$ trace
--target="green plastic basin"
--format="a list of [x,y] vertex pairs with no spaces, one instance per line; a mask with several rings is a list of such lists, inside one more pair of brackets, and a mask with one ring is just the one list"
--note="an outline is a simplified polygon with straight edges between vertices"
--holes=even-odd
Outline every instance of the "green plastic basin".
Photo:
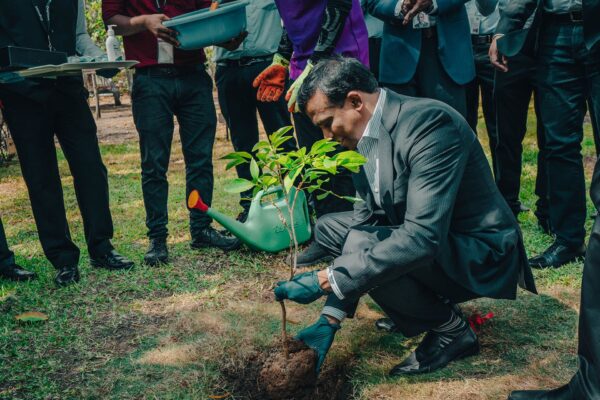
[[193,50],[225,42],[236,37],[246,29],[246,8],[248,1],[242,0],[221,5],[218,9],[211,11],[208,8],[181,15],[164,22],[163,25],[178,32],[177,40],[180,42],[180,48],[184,50]]

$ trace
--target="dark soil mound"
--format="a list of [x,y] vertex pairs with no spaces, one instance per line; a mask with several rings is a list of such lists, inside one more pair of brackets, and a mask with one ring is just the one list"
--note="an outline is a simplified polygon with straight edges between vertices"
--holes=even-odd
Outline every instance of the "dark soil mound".
[[314,351],[308,348],[301,342],[290,340],[289,344],[290,352],[290,357],[287,361],[287,366],[281,346],[277,346],[271,353],[257,353],[238,367],[230,367],[222,371],[227,381],[227,386],[236,399],[257,400],[345,400],[351,398],[352,388],[347,379],[347,373],[348,362],[341,365],[331,365],[326,362],[317,380],[315,372],[316,357]]

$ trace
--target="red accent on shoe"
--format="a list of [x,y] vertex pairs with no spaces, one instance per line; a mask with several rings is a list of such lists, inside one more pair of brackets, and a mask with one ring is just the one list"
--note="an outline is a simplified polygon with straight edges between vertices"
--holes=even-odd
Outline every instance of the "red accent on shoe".
[[494,313],[490,312],[483,316],[478,312],[474,312],[468,319],[469,324],[471,328],[475,333],[479,333],[484,323],[494,317]]
[[207,212],[209,208],[203,201],[198,190],[193,190],[190,194],[188,200],[188,208],[193,209],[197,209],[201,211],[202,212]]

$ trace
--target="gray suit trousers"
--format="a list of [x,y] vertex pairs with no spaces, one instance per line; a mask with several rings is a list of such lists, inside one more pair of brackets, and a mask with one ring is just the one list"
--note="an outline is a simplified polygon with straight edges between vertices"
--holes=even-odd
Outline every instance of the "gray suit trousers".
[[[371,297],[394,322],[399,330],[407,337],[415,336],[444,324],[451,318],[452,304],[461,303],[479,297],[454,281],[435,263],[418,268],[394,280],[383,284],[369,291]],[[315,242],[335,257],[345,254],[363,251],[390,236],[395,227],[390,225],[385,216],[375,216],[364,225],[353,225],[353,212],[343,212],[324,215],[318,220],[315,227]],[[352,317],[358,302],[358,298],[346,298],[341,300],[333,293],[328,296],[325,306],[336,308],[343,311]]]

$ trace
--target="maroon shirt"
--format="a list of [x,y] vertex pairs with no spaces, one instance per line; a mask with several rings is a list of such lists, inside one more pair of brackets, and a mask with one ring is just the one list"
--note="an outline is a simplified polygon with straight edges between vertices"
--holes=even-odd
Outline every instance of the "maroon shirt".
[[[102,0],[102,10],[104,22],[118,14],[130,17],[149,14],[157,14],[162,13],[171,18],[200,9],[210,7],[211,0]],[[135,67],[140,68],[157,65],[158,53],[158,46],[157,39],[150,31],[144,31],[137,34],[123,37],[126,59],[140,61]],[[190,51],[185,51],[174,48],[174,64],[179,65],[195,65],[204,63],[206,59],[203,49]],[[163,11],[158,10],[160,5]]]

